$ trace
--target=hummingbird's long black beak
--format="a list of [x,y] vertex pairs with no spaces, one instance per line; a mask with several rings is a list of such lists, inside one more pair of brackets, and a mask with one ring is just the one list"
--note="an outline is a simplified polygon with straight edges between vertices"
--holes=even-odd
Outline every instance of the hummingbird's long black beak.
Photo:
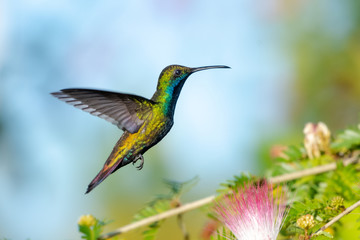
[[230,67],[223,65],[215,65],[213,66],[206,66],[194,68],[191,69],[191,73],[192,73],[204,70],[219,68],[230,68]]

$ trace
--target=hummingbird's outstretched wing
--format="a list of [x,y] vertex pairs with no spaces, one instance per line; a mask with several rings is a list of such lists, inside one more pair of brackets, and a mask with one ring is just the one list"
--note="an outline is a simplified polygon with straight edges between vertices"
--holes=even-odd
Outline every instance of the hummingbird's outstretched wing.
[[119,127],[121,129],[133,133],[137,132],[143,123],[144,121],[140,116],[146,116],[148,111],[151,111],[151,107],[153,103],[151,100],[138,96],[129,94],[125,94],[107,91],[84,89],[65,89],[50,94],[61,100],[76,107],[108,121]]

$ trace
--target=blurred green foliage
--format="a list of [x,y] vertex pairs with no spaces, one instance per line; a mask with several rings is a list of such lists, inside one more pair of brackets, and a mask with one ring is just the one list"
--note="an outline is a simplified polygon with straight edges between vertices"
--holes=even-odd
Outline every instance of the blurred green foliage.
[[[159,194],[134,216],[134,221],[139,221],[146,218],[160,213],[165,212],[173,208],[181,206],[181,202],[180,200],[181,196],[193,187],[199,181],[198,177],[194,177],[194,178],[184,182],[180,182],[171,180],[164,180],[165,185],[169,190],[169,194]],[[144,240],[151,240],[156,238],[159,229],[161,225],[165,220],[163,220],[149,225],[147,229],[143,231]]]
[[[288,182],[281,186],[287,189],[289,203],[289,211],[284,223],[280,234],[282,239],[307,239],[329,221],[360,199],[360,191],[358,179],[360,179],[360,165],[359,161],[360,153],[359,136],[360,128],[349,128],[335,136],[331,142],[326,142],[330,145],[331,154],[321,152],[321,156],[310,159],[303,144],[288,146],[278,153],[275,164],[268,170],[267,177],[295,172],[331,163],[336,163],[336,170],[314,175],[302,177]],[[196,184],[198,177],[185,182],[179,182],[166,180],[165,185],[169,188],[169,193],[164,195],[158,195],[134,216],[135,222],[180,206],[180,197],[188,190]],[[360,231],[356,226],[357,217],[356,213],[346,216],[324,231],[316,233],[311,239],[350,239],[354,236],[360,236]],[[261,178],[247,174],[240,174],[220,185],[220,196],[240,188],[249,183],[258,183]],[[213,224],[212,234],[202,238],[211,240],[232,239],[233,235],[223,228],[220,230],[222,223]],[[149,240],[155,239],[164,220],[151,224],[143,233],[143,240]],[[312,225],[305,229],[299,224],[299,220],[305,216],[310,216],[314,219]],[[206,212],[212,222],[215,218],[211,208],[206,208]],[[344,167],[343,160],[353,158],[355,162]],[[78,228],[86,236],[92,236],[87,229]],[[99,228],[95,228],[97,236],[104,223],[99,222]],[[189,239],[185,227],[184,239]],[[183,226],[182,218],[180,219],[179,226]],[[353,211],[359,213],[359,209]]]
[[[309,235],[313,233],[330,220],[360,199],[360,189],[358,183],[360,176],[359,168],[360,166],[359,161],[352,165],[344,166],[342,163],[344,159],[351,156],[358,157],[360,147],[358,143],[358,134],[352,134],[359,131],[359,129],[347,129],[336,136],[330,145],[332,154],[327,156],[324,152],[320,157],[312,159],[307,158],[303,145],[292,146],[283,151],[282,157],[277,157],[275,166],[267,174],[272,176],[282,174],[294,172],[330,163],[337,163],[337,169],[326,173],[304,177],[293,181],[287,182],[286,185],[290,193],[290,198],[293,202],[287,218],[284,224],[282,234],[291,238],[295,236],[299,237],[304,233],[303,229],[299,228],[296,223],[299,218],[307,214],[314,216],[316,223],[309,231]],[[336,239],[350,239],[349,236],[360,236],[360,232],[354,225],[354,219],[345,217],[331,227],[331,229]],[[328,237],[328,235],[322,235],[321,238]]]
[[347,129],[339,134],[336,140],[336,141],[333,142],[332,147],[334,149],[337,151],[345,153],[354,149],[358,149],[360,146],[360,130],[359,128],[355,128],[353,129]]
[[[289,21],[285,21],[286,40],[294,65],[294,77],[295,81],[293,87],[294,101],[292,105],[291,122],[296,125],[309,121],[317,121],[321,119],[326,119],[329,126],[333,129],[338,129],[350,124],[357,118],[360,111],[360,104],[355,104],[360,101],[360,8],[360,2],[356,0],[347,0],[337,4],[331,3],[327,6],[318,2],[299,1],[294,14],[289,15]],[[337,8],[337,11],[329,11],[333,8]]]
[[[290,203],[290,210],[284,223],[281,233],[280,239],[304,239],[314,233],[333,218],[360,199],[360,191],[358,178],[360,180],[360,165],[358,160],[354,164],[343,166],[343,160],[350,157],[359,158],[359,154],[360,146],[359,142],[360,130],[360,126],[356,128],[352,127],[344,130],[334,137],[330,144],[331,154],[322,153],[320,157],[310,159],[303,144],[286,146],[282,146],[282,151],[278,151],[273,160],[273,165],[267,170],[267,177],[271,177],[295,172],[331,163],[336,163],[337,167],[336,171],[330,171],[322,174],[307,176],[288,182],[282,187],[287,187]],[[360,231],[357,226],[358,217],[354,212],[333,225],[327,230],[312,237],[312,239],[329,239],[334,237],[336,239],[350,239],[354,236],[360,236]],[[257,183],[261,178],[247,174],[241,174],[221,185],[220,193],[225,194],[232,190],[235,190],[247,183],[252,182]],[[297,225],[298,219],[309,214],[315,218],[315,224],[310,228],[305,231]],[[357,215],[360,211],[357,208]]]

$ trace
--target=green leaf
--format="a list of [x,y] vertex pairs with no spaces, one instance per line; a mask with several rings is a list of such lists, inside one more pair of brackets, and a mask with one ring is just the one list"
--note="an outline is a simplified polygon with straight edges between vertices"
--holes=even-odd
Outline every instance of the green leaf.
[[219,185],[223,188],[218,189],[217,192],[222,193],[227,193],[231,190],[236,190],[241,187],[242,187],[246,184],[260,180],[261,179],[257,177],[249,174],[247,173],[242,173],[239,175],[235,175],[232,180],[227,180],[226,183],[222,183]]
[[333,238],[333,235],[328,232],[324,231],[321,231],[317,234],[321,234],[329,238]]
[[[170,190],[168,194],[160,194],[156,195],[154,199],[151,201],[136,214],[133,219],[134,221],[138,221],[158,214],[169,210],[175,207],[180,204],[180,198],[184,193],[188,191],[199,181],[199,177],[195,177],[187,181],[181,182],[166,179],[164,182],[167,188]],[[159,221],[152,224],[142,233],[145,240],[151,240],[155,238],[161,225],[163,221]]]
[[105,225],[110,223],[112,221],[106,221],[108,222],[102,221],[97,219],[97,221],[95,225],[94,227],[93,225],[93,230],[95,238],[96,239],[100,236],[102,232]]
[[341,152],[345,152],[355,148],[358,148],[360,145],[360,129],[346,129],[346,130],[338,135],[336,139],[332,145],[331,143],[331,148],[337,151]]
[[292,146],[288,146],[288,147],[285,151],[284,149],[284,154],[285,154],[289,157],[288,161],[292,161],[300,159],[304,156],[303,155],[301,148],[296,146],[290,145]]
[[198,176],[195,176],[195,177],[187,181],[181,182],[165,179],[164,182],[165,184],[170,190],[171,195],[175,196],[176,195],[180,195],[188,191],[197,184],[199,180]]
[[156,223],[151,224],[147,230],[143,231],[142,236],[143,234],[143,239],[146,240],[151,240],[155,239],[160,227],[160,226],[159,222],[154,222]]
[[79,231],[80,232],[84,234],[80,237],[84,239],[90,240],[94,239],[92,235],[92,229],[89,228],[91,227],[86,226],[82,226],[78,225]]
[[165,200],[159,200],[155,202],[154,203],[153,201],[151,205],[146,206],[139,211],[134,217],[134,221],[138,221],[143,219],[166,211],[171,209],[170,202],[171,201]]

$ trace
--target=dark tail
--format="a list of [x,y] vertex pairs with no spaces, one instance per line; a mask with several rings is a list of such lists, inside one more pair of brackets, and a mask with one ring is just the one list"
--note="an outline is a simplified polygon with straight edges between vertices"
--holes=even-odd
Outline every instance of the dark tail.
[[107,169],[106,164],[103,168],[91,182],[88,186],[88,187],[85,194],[89,193],[91,191],[110,175],[111,173],[115,171],[116,167],[118,166],[121,161],[119,161],[119,162],[113,165],[112,167],[108,168]]
[[128,162],[124,163],[124,159],[125,157],[128,153],[128,151],[122,151],[125,150],[121,148],[122,140],[123,142],[123,137],[121,137],[118,141],[114,148],[112,152],[106,161],[102,169],[97,175],[91,182],[88,186],[88,187],[85,194],[89,193],[91,191],[98,185],[107,178],[110,174],[114,172],[119,168],[131,162],[132,161],[126,161]]

